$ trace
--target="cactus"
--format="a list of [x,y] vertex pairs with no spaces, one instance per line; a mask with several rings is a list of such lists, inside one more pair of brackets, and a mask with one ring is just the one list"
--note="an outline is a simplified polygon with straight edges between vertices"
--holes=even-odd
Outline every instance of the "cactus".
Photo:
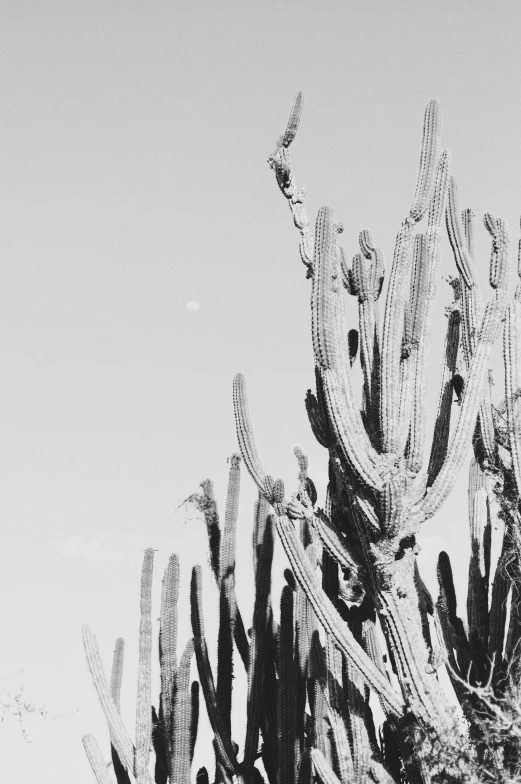
[[[471,209],[462,209],[448,151],[441,148],[441,109],[434,98],[425,109],[418,176],[412,200],[398,231],[381,315],[380,304],[385,273],[383,255],[370,229],[361,229],[351,264],[339,238],[343,228],[328,205],[320,207],[312,236],[303,189],[297,189],[289,154],[302,118],[303,96],[298,92],[285,130],[268,160],[299,232],[299,252],[311,284],[310,301],[315,390],[308,389],[305,402],[312,433],[327,453],[329,482],[323,509],[317,506],[317,493],[303,448],[293,448],[299,467],[296,491],[286,494],[284,481],[266,473],[257,446],[244,375],[237,373],[232,386],[239,454],[231,455],[223,534],[211,480],[188,499],[203,514],[208,533],[210,561],[219,594],[217,685],[211,668],[203,623],[201,567],[193,566],[191,588],[192,637],[177,665],[178,560],[172,555],[163,582],[160,624],[161,691],[158,716],[152,706],[150,682],[152,550],[145,551],[142,587],[136,738],[135,749],[119,713],[123,643],[117,642],[109,689],[92,632],[83,628],[87,658],[109,727],[112,757],[118,784],[151,782],[148,766],[151,740],[156,754],[156,784],[189,784],[197,726],[199,683],[189,679],[193,652],[213,734],[217,783],[272,784],[343,784],[513,781],[521,775],[521,465],[521,281],[509,303],[510,241],[506,220],[487,212],[482,219],[491,243],[488,280],[491,292],[484,307],[479,284],[474,217]],[[434,603],[419,573],[416,537],[422,525],[440,509],[458,480],[461,463],[473,448],[468,491],[471,550],[465,620],[458,613],[449,555],[441,552],[438,562],[439,597]],[[443,218],[455,261],[434,432],[427,438],[427,380]],[[235,555],[241,461],[259,490],[254,512],[253,559],[255,595],[249,642],[235,593]],[[248,678],[242,755],[232,735],[233,644],[238,651]],[[280,601],[280,623],[276,625],[271,604],[271,576],[275,529],[290,563]],[[489,362],[503,323],[504,400],[493,406]],[[85,735],[84,747],[99,784],[107,784],[107,769],[94,738]],[[469,728],[463,731],[437,676],[445,665]],[[348,330],[344,308],[345,292],[358,299],[358,324]],[[498,564],[492,564],[491,542],[497,528],[504,533]],[[355,392],[354,365],[361,360],[362,397]],[[197,784],[209,784],[207,768],[198,770]],[[381,720],[373,710],[377,701],[384,714]],[[521,280],[521,240],[517,274]]]
[[177,637],[179,578],[179,560],[176,554],[171,554],[162,585],[159,643],[159,654],[161,669],[161,711],[163,730],[167,759],[172,761],[172,737],[173,703],[176,685],[177,659],[176,655],[177,647]]
[[[151,595],[153,559],[154,551],[149,548],[145,552],[141,578],[141,616],[139,642],[138,694],[136,704],[136,744],[135,748],[120,715],[120,698],[124,644],[123,638],[118,638],[114,653],[110,688],[105,677],[96,639],[89,626],[83,626],[83,639],[87,661],[109,728],[114,769],[119,784],[140,780],[148,784],[153,781],[149,771],[149,751],[152,742],[156,755],[155,784],[175,780],[182,784],[188,784],[197,727],[197,690],[190,686],[190,661],[194,645],[189,640],[177,671],[175,651],[177,634],[177,600],[179,576],[178,556],[173,554],[170,558],[163,580],[159,639],[161,688],[159,718],[151,701],[151,644],[152,640]],[[100,760],[102,756],[93,736],[87,734],[83,739],[86,752],[99,784],[107,784],[107,777],[101,774]],[[104,762],[104,775],[108,771]]]
[[153,561],[154,551],[149,547],[145,552],[141,581],[141,619],[140,624],[139,649],[138,691],[136,705],[136,742],[135,767],[137,784],[145,784],[148,777],[148,767],[150,747],[152,732],[151,697],[151,664],[152,642],[151,598]]

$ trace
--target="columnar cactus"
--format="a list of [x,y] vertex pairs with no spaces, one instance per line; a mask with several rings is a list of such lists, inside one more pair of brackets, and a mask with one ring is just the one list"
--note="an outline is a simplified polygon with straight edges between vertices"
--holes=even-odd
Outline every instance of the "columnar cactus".
[[[329,515],[304,503],[301,491],[283,503],[278,525],[297,579],[320,606],[316,614],[323,621],[332,606],[342,600],[316,593],[302,550],[298,554],[290,534],[293,519],[312,519],[312,529],[328,549],[328,554],[346,569],[345,549],[356,566],[347,576],[354,582],[364,573],[362,611],[376,611],[405,707],[416,723],[445,735],[454,720],[438,686],[426,610],[424,586],[418,589],[415,538],[423,522],[439,509],[453,488],[473,433],[476,456],[470,500],[473,553],[469,576],[469,654],[472,683],[480,682],[488,674],[490,654],[502,660],[505,617],[489,621],[488,588],[490,577],[490,508],[482,475],[493,476],[504,515],[518,515],[519,439],[516,435],[519,354],[518,293],[507,309],[510,255],[507,222],[488,213],[483,222],[492,239],[489,280],[493,294],[482,313],[476,270],[473,215],[470,210],[460,211],[455,179],[451,176],[448,151],[440,152],[440,108],[432,99],[425,113],[419,172],[413,202],[398,232],[386,296],[382,332],[378,328],[378,303],[383,281],[383,258],[369,229],[360,232],[360,249],[349,266],[339,240],[341,225],[334,223],[331,207],[322,207],[317,216],[313,251],[304,258],[311,281],[311,320],[317,388],[316,397],[309,391],[306,401],[311,427],[320,444],[329,450]],[[453,279],[454,301],[450,307],[437,419],[427,462],[424,457],[426,438],[426,380],[439,254],[441,224],[444,216],[459,275]],[[506,311],[505,359],[507,435],[502,446],[490,393],[488,363]],[[352,382],[352,351],[347,347],[341,284],[359,303],[360,358],[363,372],[362,411],[358,408]],[[239,445],[256,483],[264,475],[248,414],[244,379],[236,378],[234,398]],[[296,187],[284,135],[268,160],[294,216],[297,205],[300,217],[304,213],[302,193]],[[499,573],[494,582],[492,606],[504,615],[508,581]],[[389,716],[392,712],[390,705],[365,666],[365,683],[378,693]],[[353,663],[362,650],[351,641],[345,659]],[[456,367],[461,336],[465,371]],[[456,617],[450,601],[439,620]],[[415,235],[415,226],[426,214],[428,227]],[[458,392],[459,416],[454,417],[453,391]],[[291,142],[295,136],[295,116],[291,113]],[[340,634],[336,631],[330,635],[340,648]],[[511,611],[511,644],[516,639]],[[505,677],[499,666],[494,678]],[[296,101],[302,114],[302,96]],[[489,641],[489,626],[495,629]],[[505,487],[511,488],[507,501]]]
[[[83,629],[87,658],[109,726],[116,781],[149,782],[148,757],[151,740],[156,751],[156,784],[188,784],[195,740],[198,685],[190,682],[190,661],[193,651],[213,733],[216,784],[232,782],[283,784],[344,784],[514,781],[521,773],[521,523],[521,281],[509,304],[510,240],[505,220],[486,212],[483,223],[491,238],[488,302],[483,306],[478,279],[473,212],[460,207],[448,151],[440,148],[441,113],[437,100],[430,100],[425,111],[418,178],[411,205],[398,230],[382,315],[379,306],[385,274],[383,254],[369,228],[359,232],[359,250],[350,262],[340,241],[343,225],[335,221],[331,207],[321,206],[311,236],[304,189],[297,189],[288,153],[303,113],[302,93],[296,95],[287,127],[268,160],[299,232],[299,252],[311,283],[310,304],[316,390],[307,392],[305,403],[313,435],[328,452],[329,482],[323,508],[319,507],[303,449],[295,446],[298,467],[297,490],[287,497],[283,480],[266,474],[258,451],[242,374],[233,379],[233,401],[240,454],[232,454],[223,534],[210,479],[189,500],[203,513],[208,531],[211,564],[220,597],[217,674],[215,683],[203,627],[201,567],[192,570],[191,601],[193,635],[177,665],[177,606],[179,563],[172,555],[163,583],[160,636],[161,691],[158,716],[150,703],[150,588],[153,551],[146,552],[143,574],[136,736],[135,749],[118,713],[123,643],[118,639],[109,689],[90,628]],[[417,535],[423,523],[438,511],[456,484],[464,457],[472,446],[474,453],[469,479],[470,559],[466,623],[459,617],[450,558],[441,552],[438,563],[439,598],[435,604],[419,573]],[[428,442],[426,424],[427,374],[444,219],[456,265],[453,278],[434,433]],[[241,458],[259,490],[254,512],[253,556],[256,596],[248,640],[235,592],[235,549]],[[233,643],[247,672],[248,685],[242,750],[232,734]],[[271,601],[271,570],[275,529],[290,562],[280,600],[280,623],[275,622]],[[505,399],[497,406],[492,405],[490,356],[504,321]],[[93,736],[84,737],[84,746],[99,784],[107,784],[107,770]],[[446,665],[463,712],[459,718],[441,687],[437,671]],[[358,299],[358,326],[347,329],[343,303],[344,291]],[[492,529],[504,531],[501,554],[494,571],[491,556]],[[359,356],[363,381],[361,401],[354,388],[353,365]],[[205,767],[196,774],[199,784],[209,783]],[[521,279],[521,240],[517,274]]]

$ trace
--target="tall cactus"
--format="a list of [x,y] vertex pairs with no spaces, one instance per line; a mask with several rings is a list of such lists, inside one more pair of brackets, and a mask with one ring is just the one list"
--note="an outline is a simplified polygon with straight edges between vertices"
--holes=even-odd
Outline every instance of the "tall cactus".
[[[159,637],[161,693],[159,699],[161,721],[151,701],[151,671],[152,623],[151,589],[154,551],[149,547],[145,552],[141,578],[141,614],[139,644],[138,693],[136,704],[136,744],[135,748],[120,715],[120,703],[124,642],[122,638],[118,638],[114,654],[110,685],[106,681],[96,639],[89,626],[83,626],[83,641],[88,664],[109,728],[114,769],[118,784],[141,781],[145,784],[153,784],[149,769],[149,755],[152,742],[156,753],[155,784],[175,781],[179,784],[189,784],[197,724],[197,690],[190,686],[190,661],[194,647],[192,639],[187,644],[178,669],[175,655],[177,636],[177,602],[179,575],[178,557],[174,553],[170,558],[163,580]],[[100,765],[101,753],[93,736],[85,735],[83,741],[87,755],[99,784],[107,784],[107,768]],[[166,758],[163,766],[160,757],[164,754]]]
[[[307,516],[325,544],[324,532],[337,531],[326,550],[340,564],[345,546],[357,564],[348,575],[363,574],[364,602],[377,611],[392,668],[408,710],[417,724],[445,736],[452,725],[452,714],[438,686],[424,600],[418,587],[415,538],[423,522],[439,510],[456,483],[460,467],[473,435],[477,462],[473,472],[490,473],[508,530],[519,530],[519,435],[516,431],[520,357],[518,293],[507,309],[509,277],[509,235],[505,220],[486,214],[483,222],[492,239],[489,280],[493,294],[483,311],[475,263],[474,227],[471,210],[460,211],[455,180],[450,174],[448,152],[440,152],[440,107],[434,99],[426,108],[418,179],[412,205],[398,232],[386,298],[382,332],[378,331],[377,305],[384,266],[371,233],[365,228],[360,235],[360,250],[349,267],[329,206],[318,210],[312,260],[307,275],[312,278],[311,321],[317,380],[317,397],[308,392],[306,403],[312,429],[320,444],[328,449],[330,467],[329,518],[291,500],[283,502],[279,526],[289,557],[299,561],[294,567],[296,578],[306,583],[303,552],[297,555],[290,536],[291,521]],[[509,630],[505,630],[504,610],[508,581],[502,571],[514,548],[506,546],[493,582],[491,614],[496,606],[501,613],[489,620],[488,589],[490,579],[490,504],[484,490],[470,491],[472,548],[468,603],[470,639],[465,642],[474,670],[472,684],[486,675],[492,645],[499,646],[509,631],[509,645],[513,648],[518,623],[511,611]],[[452,279],[454,299],[449,312],[444,364],[435,429],[428,463],[424,463],[427,370],[435,295],[442,219],[444,215],[459,277]],[[362,412],[355,402],[340,284],[359,300],[359,329],[363,378]],[[505,358],[506,397],[502,412],[492,407],[488,363],[506,311]],[[238,438],[248,469],[255,459],[255,479],[263,473],[247,408],[244,379],[236,382],[234,398],[238,433],[247,423],[248,439]],[[293,213],[299,200],[287,148],[278,145],[268,160]],[[439,611],[441,641],[454,643],[456,617]],[[310,581],[307,589],[322,606],[318,616],[324,619],[332,611]],[[369,668],[365,668],[365,680],[385,702],[384,691],[368,678]],[[427,214],[427,228],[414,236],[415,226]],[[346,659],[352,662],[361,652],[351,644]],[[460,335],[463,348],[464,369],[457,366]],[[497,424],[503,411],[508,435]],[[418,775],[429,778],[418,756]],[[459,409],[453,410],[453,389],[458,392]],[[509,589],[517,608],[517,591]],[[501,667],[496,667],[495,678],[501,680]]]
[[[112,758],[118,784],[149,782],[148,762],[151,739],[156,753],[156,784],[189,784],[198,711],[198,682],[190,682],[190,661],[194,652],[212,732],[216,763],[215,783],[278,784],[382,784],[495,781],[510,784],[521,776],[521,435],[521,281],[509,303],[510,237],[505,220],[486,212],[483,223],[491,242],[488,281],[491,291],[484,306],[479,285],[473,211],[461,208],[448,150],[441,150],[441,109],[433,98],[425,110],[418,176],[412,200],[397,233],[387,289],[382,297],[385,270],[382,251],[369,228],[359,231],[358,250],[349,262],[331,206],[320,207],[312,236],[303,189],[296,186],[289,155],[302,116],[303,96],[297,93],[286,129],[268,160],[299,232],[299,252],[311,282],[310,305],[316,391],[307,391],[305,403],[312,432],[328,455],[328,490],[321,509],[303,449],[294,447],[299,467],[297,489],[286,497],[284,481],[266,473],[259,453],[242,373],[233,380],[233,398],[239,453],[231,456],[223,533],[211,480],[188,499],[204,516],[208,533],[210,561],[219,593],[217,684],[211,668],[203,623],[201,568],[193,567],[191,589],[192,637],[177,664],[177,609],[179,563],[173,555],[164,577],[160,621],[161,694],[159,716],[151,706],[150,677],[152,550],[146,551],[142,579],[139,676],[135,749],[119,713],[123,643],[118,639],[109,689],[91,630],[83,629],[88,662],[109,726]],[[450,557],[441,552],[438,562],[439,599],[434,603],[417,568],[417,532],[442,506],[456,484],[463,459],[473,449],[468,491],[471,552],[465,621],[459,616]],[[236,596],[235,555],[241,457],[259,492],[254,511],[253,562],[255,597],[249,641]],[[427,438],[427,378],[444,219],[455,262],[434,430]],[[234,740],[232,721],[234,643],[248,676],[242,750]],[[271,603],[271,572],[275,529],[289,561],[277,625]],[[503,328],[504,400],[493,406],[490,362],[494,344]],[[84,736],[84,747],[99,784],[108,784],[107,766],[93,736]],[[455,711],[440,684],[438,670],[445,665],[462,711]],[[358,324],[348,330],[344,309],[344,291],[358,300]],[[501,552],[496,565],[492,558],[492,538],[502,533]],[[362,394],[355,392],[354,362],[361,360]],[[209,783],[207,768],[199,769],[196,781]],[[521,240],[517,274],[521,280]]]

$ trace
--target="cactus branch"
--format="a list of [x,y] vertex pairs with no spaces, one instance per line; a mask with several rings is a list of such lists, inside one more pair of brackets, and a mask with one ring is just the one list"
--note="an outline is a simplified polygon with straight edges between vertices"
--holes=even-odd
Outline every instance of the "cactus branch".
[[106,718],[114,745],[121,760],[127,771],[134,772],[134,746],[113,700],[110,691],[103,669],[96,639],[89,626],[83,626],[83,640],[88,666]]
[[319,620],[339,648],[352,663],[363,679],[382,699],[391,712],[400,715],[403,708],[403,699],[390,686],[388,682],[374,665],[354,638],[347,628],[343,628],[338,621],[338,616],[317,580],[296,536],[292,524],[286,516],[277,517],[277,529],[286,553],[299,584],[306,594]]
[[204,632],[202,609],[202,572],[200,566],[194,566],[192,571],[191,590],[191,615],[196,657],[200,680],[210,721],[215,737],[216,746],[220,761],[226,771],[238,773],[239,768],[230,737],[227,733],[221,717],[216,697],[213,675],[212,674]]
[[162,586],[160,620],[159,651],[161,686],[161,703],[163,726],[166,748],[167,760],[171,761],[172,706],[177,666],[177,643],[179,576],[179,560],[177,554],[171,554],[163,579]]
[[435,99],[430,99],[425,110],[419,172],[413,201],[409,213],[410,219],[414,222],[418,222],[426,212],[430,202],[435,172],[439,156],[441,133],[441,110],[439,102]]
[[505,370],[505,398],[510,447],[515,480],[518,492],[521,496],[521,436],[520,432],[521,418],[521,301],[516,297],[507,309],[504,331],[504,345],[503,349]]
[[97,780],[98,784],[112,784],[112,780],[109,774],[106,763],[104,761],[100,750],[94,735],[90,734],[87,734],[83,736],[82,740],[87,757]]
[[190,664],[194,651],[194,644],[193,639],[189,640],[181,657],[176,686],[175,703],[173,712],[172,733],[172,781],[178,784],[190,784],[191,751],[194,740],[191,733],[192,713],[192,697],[190,679]]
[[145,551],[141,579],[141,599],[140,603],[141,611],[139,643],[138,686],[136,708],[136,746],[135,767],[137,784],[145,784],[148,779],[148,768],[152,731],[151,692],[152,614],[152,575],[154,551],[151,547]]

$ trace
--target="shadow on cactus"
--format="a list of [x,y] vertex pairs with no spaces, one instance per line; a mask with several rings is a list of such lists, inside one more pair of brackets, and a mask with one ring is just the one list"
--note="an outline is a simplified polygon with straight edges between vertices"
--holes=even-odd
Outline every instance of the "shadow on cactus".
[[[479,782],[518,780],[521,766],[521,711],[518,684],[521,673],[521,543],[519,494],[521,487],[521,282],[510,300],[510,238],[506,221],[486,212],[483,223],[491,241],[488,301],[483,306],[476,264],[474,214],[461,207],[448,151],[441,148],[441,111],[434,98],[425,109],[418,176],[411,203],[398,230],[384,297],[385,260],[371,229],[360,230],[358,251],[350,261],[340,240],[343,228],[327,205],[319,209],[312,235],[307,214],[305,190],[297,188],[289,155],[302,116],[303,96],[297,93],[286,129],[268,160],[299,232],[299,252],[311,285],[311,322],[316,390],[308,390],[305,402],[312,432],[327,454],[329,481],[324,507],[320,508],[303,449],[294,448],[299,470],[295,492],[286,497],[284,482],[266,473],[258,452],[243,375],[234,377],[233,398],[240,455],[232,454],[223,534],[210,479],[188,501],[204,514],[209,537],[210,562],[219,594],[218,662],[215,676],[209,662],[202,610],[201,568],[194,566],[191,585],[192,638],[177,664],[176,651],[179,566],[173,555],[163,582],[160,630],[161,692],[157,709],[152,707],[150,677],[152,551],[147,551],[143,568],[136,733],[135,747],[118,713],[123,643],[117,643],[110,686],[106,681],[93,634],[83,629],[87,659],[110,728],[113,766],[117,782],[150,782],[150,744],[155,750],[155,782],[189,784],[198,716],[198,684],[190,681],[190,662],[193,652],[214,738],[215,784],[238,781],[289,784]],[[471,541],[466,620],[459,618],[449,556],[441,552],[438,565],[439,597],[435,604],[419,574],[416,537],[422,525],[440,509],[458,480],[460,468],[469,448],[475,450],[469,477],[469,522]],[[235,547],[241,459],[260,493],[254,512],[253,552],[255,596],[250,635],[246,633],[235,590]],[[444,223],[455,260],[439,389],[434,433],[426,432],[428,367]],[[234,645],[238,651],[248,679],[244,738],[232,738],[231,716]],[[275,623],[271,595],[271,570],[275,530],[290,562],[280,600],[280,623]],[[490,364],[494,344],[503,330],[505,396],[498,406],[492,405]],[[85,748],[99,784],[113,780],[93,737],[84,737]],[[343,309],[346,292],[358,301],[358,325],[348,330]],[[439,669],[446,666],[460,707],[455,709],[440,684]],[[359,360],[362,372],[361,405],[354,387],[353,365]],[[498,565],[491,562],[492,537],[501,537]],[[200,784],[209,780],[206,768],[195,775]]]

